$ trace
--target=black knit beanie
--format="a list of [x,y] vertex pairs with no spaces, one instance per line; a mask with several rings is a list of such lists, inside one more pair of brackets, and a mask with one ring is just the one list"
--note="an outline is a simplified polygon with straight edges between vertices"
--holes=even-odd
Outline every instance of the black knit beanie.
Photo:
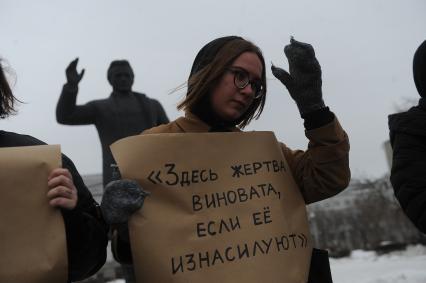
[[225,36],[227,37],[222,37],[215,39],[211,41],[201,48],[201,49],[196,56],[193,63],[189,77],[190,77],[212,62],[215,57],[222,47],[227,43],[236,39],[243,39],[243,38],[236,36]]
[[416,87],[421,97],[426,97],[426,39],[418,48],[415,53],[413,61],[413,74]]

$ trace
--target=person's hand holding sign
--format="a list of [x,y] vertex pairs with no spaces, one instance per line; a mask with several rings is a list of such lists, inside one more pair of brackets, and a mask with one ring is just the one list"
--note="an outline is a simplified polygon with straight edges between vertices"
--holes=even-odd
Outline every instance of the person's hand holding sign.
[[60,168],[55,168],[50,174],[48,178],[48,184],[49,190],[47,194],[49,201],[49,205],[60,208],[68,210],[72,210],[76,207],[78,199],[77,190],[73,182],[72,176],[68,169]]

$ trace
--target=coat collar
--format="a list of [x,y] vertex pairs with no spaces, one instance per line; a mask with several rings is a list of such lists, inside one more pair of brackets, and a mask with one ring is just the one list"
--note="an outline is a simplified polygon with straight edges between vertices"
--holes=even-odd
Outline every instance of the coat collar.
[[[187,112],[186,112],[184,117],[181,117],[176,120],[176,122],[181,129],[185,132],[209,132],[209,131],[211,127],[200,119],[195,115],[193,113]],[[232,127],[228,129],[232,132],[237,132],[242,131],[236,127]]]

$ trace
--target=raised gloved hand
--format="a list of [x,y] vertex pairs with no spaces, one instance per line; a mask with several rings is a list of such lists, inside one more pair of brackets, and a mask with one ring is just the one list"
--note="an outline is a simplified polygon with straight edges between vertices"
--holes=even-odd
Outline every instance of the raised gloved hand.
[[284,51],[289,63],[289,73],[283,69],[276,67],[272,64],[271,68],[273,75],[285,85],[291,96],[298,106],[299,111],[302,115],[325,107],[322,97],[322,90],[321,67],[315,56],[314,48],[309,44],[296,41],[291,37],[289,45],[285,46]]
[[66,69],[66,73],[67,83],[68,85],[76,87],[81,80],[84,75],[85,70],[83,69],[79,74],[77,71],[78,58],[74,59],[76,60],[71,61],[71,62]]
[[109,225],[123,224],[127,224],[129,217],[136,211],[142,207],[145,198],[149,193],[143,190],[137,182],[132,180],[123,179],[123,180],[110,181],[105,188],[101,203],[101,210],[105,220]]

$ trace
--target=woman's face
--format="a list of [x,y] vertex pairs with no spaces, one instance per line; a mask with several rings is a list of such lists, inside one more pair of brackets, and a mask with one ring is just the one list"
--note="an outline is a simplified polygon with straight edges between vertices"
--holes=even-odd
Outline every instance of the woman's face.
[[[212,91],[211,102],[213,110],[219,117],[225,121],[233,121],[238,119],[245,113],[252,103],[254,99],[255,92],[252,88],[252,82],[261,82],[262,71],[262,64],[257,54],[252,52],[245,52],[235,59],[230,68],[226,71]],[[239,71],[246,72],[249,76],[250,83],[249,83],[243,88],[239,88],[234,84],[235,76],[238,76]]]

